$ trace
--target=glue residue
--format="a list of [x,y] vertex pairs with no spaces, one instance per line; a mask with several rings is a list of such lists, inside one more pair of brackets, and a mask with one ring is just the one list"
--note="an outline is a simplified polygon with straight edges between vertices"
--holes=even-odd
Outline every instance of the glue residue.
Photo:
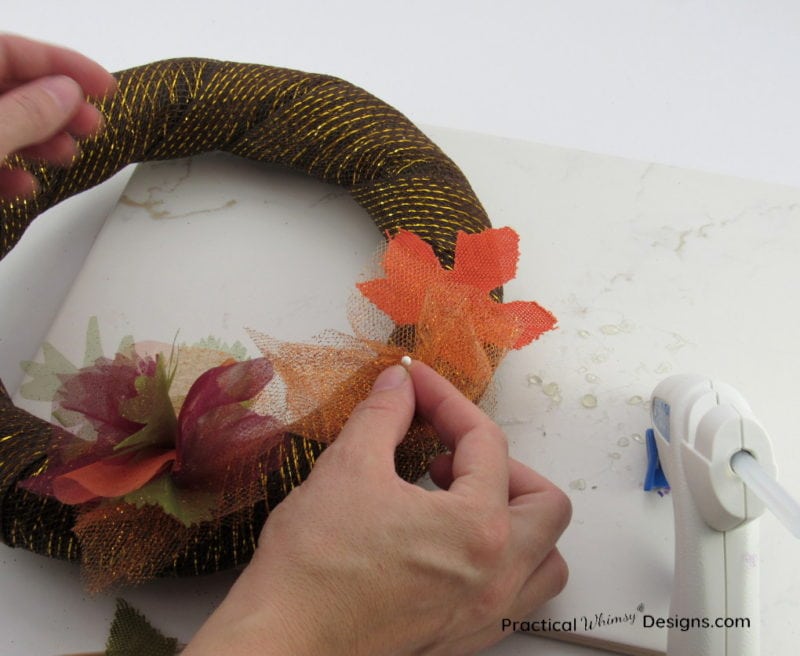
[[562,399],[560,388],[558,383],[552,382],[545,384],[541,376],[534,374],[529,374],[527,377],[527,382],[529,387],[537,386],[541,388],[543,393],[550,398],[553,403],[560,403]]
[[592,394],[585,394],[581,399],[581,403],[585,408],[589,409],[596,408],[598,403],[596,396]]
[[539,386],[543,384],[543,380],[540,376],[533,374],[529,374],[527,377],[527,382],[529,386]]
[[542,391],[543,389],[544,394],[551,398],[555,403],[559,403],[562,399],[559,385],[555,382],[551,382],[543,386]]

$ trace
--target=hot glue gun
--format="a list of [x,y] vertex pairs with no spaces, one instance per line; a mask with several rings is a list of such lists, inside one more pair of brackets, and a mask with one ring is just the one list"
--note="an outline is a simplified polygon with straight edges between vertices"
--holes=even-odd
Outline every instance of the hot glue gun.
[[800,506],[775,481],[776,471],[770,440],[743,397],[731,386],[697,375],[676,375],[661,382],[653,392],[651,410],[652,428],[647,435],[649,467],[644,489],[670,487],[675,519],[675,562],[670,614],[665,623],[668,630],[668,656],[759,656],[758,524],[755,520],[763,513],[766,504],[800,537]]

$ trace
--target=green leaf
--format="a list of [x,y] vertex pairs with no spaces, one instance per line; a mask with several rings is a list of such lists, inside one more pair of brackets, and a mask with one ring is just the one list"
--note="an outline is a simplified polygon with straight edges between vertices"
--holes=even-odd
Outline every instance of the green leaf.
[[103,357],[103,353],[102,349],[98,319],[96,316],[91,316],[87,328],[83,366],[86,367],[93,365],[98,359]]
[[166,513],[171,515],[187,527],[212,519],[211,510],[216,494],[204,492],[179,490],[170,476],[166,474],[156,479],[139,489],[124,496],[122,500],[139,508],[148,505],[159,505]]
[[132,335],[125,335],[121,340],[119,345],[117,349],[117,353],[121,354],[129,358],[133,358],[135,347],[135,343]]
[[43,364],[33,361],[22,361],[19,366],[33,379],[21,385],[20,392],[23,398],[39,401],[52,401],[62,382],[60,376],[75,373],[79,370],[57,349],[48,342],[44,342],[42,349],[44,360]]
[[210,336],[200,340],[191,346],[220,351],[229,354],[237,360],[240,361],[247,359],[247,349],[242,343],[237,340],[233,344],[229,344],[216,337]]
[[97,436],[97,432],[93,426],[88,422],[86,416],[82,413],[78,411],[67,410],[60,408],[52,411],[52,418],[79,438],[89,441],[93,441]]
[[168,375],[165,367],[163,357],[158,355],[156,361],[156,372],[154,376],[138,376],[134,384],[139,394],[123,402],[120,407],[121,415],[128,420],[144,425],[141,429],[115,446],[115,450],[122,450],[134,447],[152,446],[175,447],[178,430],[177,418],[168,393],[174,371]]
[[144,616],[122,599],[117,599],[116,610],[106,645],[106,656],[175,656],[178,652],[179,648],[177,639],[166,637],[151,625]]

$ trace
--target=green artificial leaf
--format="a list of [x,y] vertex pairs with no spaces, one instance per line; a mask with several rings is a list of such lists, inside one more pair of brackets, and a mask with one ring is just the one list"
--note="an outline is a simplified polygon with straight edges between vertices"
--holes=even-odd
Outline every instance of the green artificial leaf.
[[237,360],[240,361],[247,359],[247,349],[242,343],[237,340],[233,344],[229,344],[216,337],[210,336],[200,340],[191,346],[220,351],[229,354]]
[[125,335],[121,340],[117,349],[117,353],[129,358],[132,359],[134,355],[135,347],[135,343],[132,335]]
[[179,653],[179,644],[175,638],[168,638],[152,626],[142,614],[122,599],[117,599],[116,610],[106,645],[106,656],[174,656]]
[[148,505],[159,505],[166,513],[171,515],[187,527],[206,521],[210,521],[213,517],[211,513],[213,503],[216,495],[205,492],[179,490],[170,476],[166,474],[161,476],[139,489],[124,496],[123,501],[139,508]]
[[177,418],[169,396],[169,390],[175,370],[168,373],[162,355],[156,357],[156,371],[154,376],[138,376],[134,382],[138,395],[122,402],[120,407],[121,415],[126,419],[144,425],[141,429],[115,446],[115,450],[122,450],[133,447],[156,446],[169,448],[175,446],[178,432]]
[[21,385],[20,392],[23,398],[39,401],[52,401],[62,383],[61,376],[76,373],[79,369],[74,365],[57,349],[48,342],[44,342],[42,349],[44,359],[43,363],[32,361],[22,361],[19,366],[33,379]]
[[[79,368],[74,365],[54,346],[48,342],[44,342],[42,349],[44,362],[24,361],[20,362],[21,368],[33,379],[21,385],[20,392],[24,398],[39,401],[52,401],[62,384],[62,376],[77,373]],[[87,328],[83,366],[90,366],[98,359],[103,357],[98,320],[96,316],[91,316]]]
[[89,442],[97,438],[97,431],[87,420],[86,416],[79,411],[67,410],[63,408],[59,408],[52,411],[52,418],[74,435]]
[[91,316],[87,327],[83,365],[85,367],[91,366],[99,359],[104,357],[101,342],[99,325],[97,316]]

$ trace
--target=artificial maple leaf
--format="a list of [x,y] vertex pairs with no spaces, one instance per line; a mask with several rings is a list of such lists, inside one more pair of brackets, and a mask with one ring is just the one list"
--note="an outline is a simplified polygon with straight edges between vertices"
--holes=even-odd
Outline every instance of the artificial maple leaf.
[[482,342],[504,348],[521,348],[555,326],[555,316],[534,302],[518,301],[506,304],[498,303],[491,299],[489,292],[512,279],[515,275],[518,256],[518,236],[511,228],[485,230],[477,234],[458,233],[452,271],[442,267],[431,246],[413,233],[400,231],[390,239],[382,263],[387,277],[357,284],[362,294],[388,315],[399,325],[418,325],[423,307],[431,315],[431,304],[438,304],[444,316],[448,314],[448,306],[456,304],[464,308],[463,321],[471,321],[475,336]]

